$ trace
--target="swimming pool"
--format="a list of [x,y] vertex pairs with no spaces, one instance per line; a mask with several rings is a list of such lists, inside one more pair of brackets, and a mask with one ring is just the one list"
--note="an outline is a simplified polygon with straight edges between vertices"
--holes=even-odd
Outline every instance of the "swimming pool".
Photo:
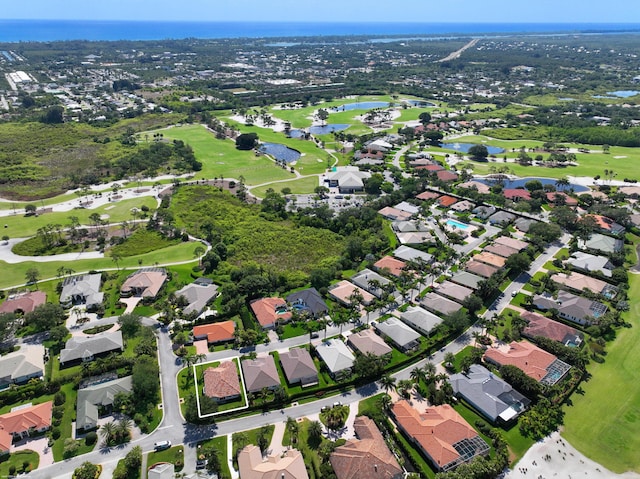
[[463,223],[457,221],[452,219],[448,219],[446,223],[448,226],[461,230],[466,230],[471,227],[470,226],[470,225]]

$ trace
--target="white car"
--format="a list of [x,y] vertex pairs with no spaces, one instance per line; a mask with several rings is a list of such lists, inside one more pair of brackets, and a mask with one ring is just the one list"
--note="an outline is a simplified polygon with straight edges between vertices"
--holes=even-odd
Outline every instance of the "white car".
[[171,446],[171,442],[167,440],[156,442],[154,444],[154,449],[157,451],[165,450],[170,448]]

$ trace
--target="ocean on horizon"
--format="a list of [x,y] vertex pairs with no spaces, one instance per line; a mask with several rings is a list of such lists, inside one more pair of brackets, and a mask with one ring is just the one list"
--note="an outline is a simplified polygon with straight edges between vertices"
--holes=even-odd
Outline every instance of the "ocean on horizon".
[[640,24],[600,23],[400,23],[316,22],[202,22],[118,21],[44,20],[0,20],[0,42],[39,42],[81,40],[97,41],[140,40],[155,40],[197,38],[206,39],[251,38],[321,37],[354,35],[355,36],[396,36],[409,35],[411,39],[417,36],[471,35],[536,34],[562,33],[566,34],[640,33]]

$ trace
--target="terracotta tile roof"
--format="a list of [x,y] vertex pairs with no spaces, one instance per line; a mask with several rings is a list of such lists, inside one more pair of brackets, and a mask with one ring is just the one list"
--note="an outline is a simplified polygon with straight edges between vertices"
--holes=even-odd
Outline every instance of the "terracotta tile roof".
[[387,446],[382,435],[372,419],[364,416],[358,416],[354,422],[354,429],[358,439],[351,439],[341,446],[337,447],[330,457],[330,461],[336,475],[337,479],[399,479],[403,477],[403,471],[396,459]]
[[374,301],[375,297],[370,293],[348,281],[343,280],[331,287],[328,294],[344,304],[350,304],[351,300],[349,299],[352,293],[357,289],[362,296],[364,305],[367,305]]
[[238,466],[241,479],[309,479],[302,454],[295,449],[288,449],[283,455],[270,455],[264,461],[260,448],[254,445],[248,445],[241,450],[238,456]]
[[530,194],[527,190],[523,189],[504,189],[503,192],[503,196],[507,199],[521,199],[530,200],[531,198]]
[[207,343],[214,343],[233,340],[234,338],[235,326],[235,322],[231,320],[227,321],[204,325],[195,326],[193,329],[193,335],[195,339],[207,337]]
[[439,198],[441,195],[438,193],[429,191],[425,191],[416,196],[417,199],[424,200],[430,200]]
[[523,335],[532,338],[538,336],[542,336],[560,342],[564,344],[568,341],[576,342],[576,338],[581,340],[581,335],[577,329],[558,322],[536,313],[525,311],[520,316],[528,323],[523,331]]
[[513,254],[518,253],[518,250],[505,245],[499,244],[494,244],[484,247],[483,251],[497,255],[502,257],[507,258]]
[[468,262],[465,266],[465,270],[471,273],[476,274],[485,278],[488,278],[498,271],[498,268],[487,264],[472,260]]
[[449,207],[454,204],[458,202],[457,198],[451,196],[445,195],[446,196],[441,196],[438,200],[439,205],[443,207]]
[[[449,405],[444,405],[427,408],[425,412],[421,414],[404,399],[393,404],[392,411],[400,428],[404,430],[407,435],[413,438],[430,457],[435,464],[441,469],[452,463],[459,461],[463,462],[460,454],[453,445],[465,439],[472,439],[478,437],[478,433]],[[487,449],[484,453],[488,452],[488,445]]]
[[162,286],[167,279],[167,271],[154,269],[150,270],[145,270],[143,269],[130,275],[121,287],[121,294],[129,294],[139,290],[142,297],[155,297],[160,290]]
[[406,263],[400,260],[394,258],[390,256],[385,256],[379,260],[373,265],[379,272],[385,269],[388,269],[389,273],[394,276],[399,277],[402,272],[406,266]]
[[0,306],[0,313],[13,313],[17,311],[21,311],[26,314],[33,311],[37,307],[45,303],[46,301],[46,293],[41,291],[35,291],[31,292],[20,294],[8,299],[2,304]]
[[506,262],[505,258],[492,253],[487,252],[483,252],[473,256],[473,260],[478,261],[500,268],[504,266]]
[[436,174],[439,180],[442,181],[446,182],[450,181],[454,181],[458,179],[458,175],[455,173],[445,170],[441,171],[438,171]]
[[539,381],[543,379],[547,374],[547,368],[558,358],[527,341],[523,341],[517,342],[513,341],[505,348],[490,348],[484,353],[484,358],[499,365],[512,365],[517,367],[531,377]]
[[250,303],[250,306],[256,317],[256,318],[262,327],[272,327],[277,321],[281,321],[285,322],[291,319],[292,313],[287,310],[287,304],[283,299],[276,297],[272,297],[270,298],[264,298],[255,300]]
[[578,200],[570,196],[563,192],[547,192],[546,197],[549,202],[553,203],[556,201],[556,197],[562,197],[565,201],[565,205],[570,206],[578,206]]
[[12,434],[22,434],[29,431],[30,429],[41,430],[51,427],[53,402],[49,401],[37,405],[18,409],[0,416],[0,450],[9,450],[12,442]]
[[473,180],[458,185],[458,188],[461,188],[476,189],[478,193],[483,194],[489,194],[490,192],[490,187],[487,185],[478,181],[473,181]]
[[501,244],[520,251],[524,249],[529,245],[527,242],[512,238],[506,236],[502,236],[494,240],[494,243]]
[[378,213],[384,217],[388,219],[395,220],[408,220],[412,215],[411,213],[392,207],[388,206],[379,210]]
[[237,369],[234,361],[227,361],[214,368],[212,367],[205,370],[204,375],[204,394],[211,398],[220,399],[237,395],[241,392]]
[[564,273],[557,273],[551,277],[554,282],[580,292],[584,289],[587,289],[597,294],[603,293],[607,288],[611,289],[613,287],[609,283],[583,274],[578,272],[573,271],[568,274]]
[[431,165],[427,165],[420,167],[420,169],[424,169],[428,171],[433,172],[443,171],[444,169],[445,168],[441,165],[437,164],[429,164]]

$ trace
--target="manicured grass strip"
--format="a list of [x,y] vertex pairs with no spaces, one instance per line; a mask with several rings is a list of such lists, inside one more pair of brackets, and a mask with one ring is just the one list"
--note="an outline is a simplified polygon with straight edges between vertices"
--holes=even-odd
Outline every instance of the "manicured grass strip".
[[198,456],[202,450],[211,447],[217,451],[220,459],[221,469],[221,478],[231,478],[231,475],[229,465],[227,446],[227,435],[223,436],[218,436],[208,440],[198,443]]
[[[39,462],[39,456],[36,452],[29,450],[15,452],[7,456],[0,457],[0,477],[4,478],[10,476],[9,472],[11,467],[15,467],[15,474],[22,473],[27,473],[38,468]],[[28,464],[26,468],[24,468],[24,464]]]
[[184,448],[181,444],[162,451],[158,451],[150,452],[148,457],[147,464],[149,468],[155,464],[163,462],[174,464],[176,473],[177,472],[181,471],[184,466]]
[[[588,367],[592,378],[581,385],[585,394],[573,394],[570,405],[565,407],[565,426],[562,434],[571,444],[588,457],[617,473],[628,471],[640,472],[640,464],[638,452],[640,448],[640,436],[638,432],[638,422],[640,415],[640,350],[637,346],[640,341],[640,301],[630,301],[630,312],[624,314],[625,320],[631,323],[632,327],[618,329],[616,339],[607,346],[608,353],[604,363],[593,363]],[[640,276],[629,274],[630,282],[629,298],[640,298]]]
[[272,184],[256,187],[251,189],[251,193],[256,196],[262,198],[266,195],[266,191],[271,188],[280,193],[283,188],[291,188],[291,194],[312,194],[317,186],[319,186],[319,180],[317,176],[310,177],[275,183],[270,183]]

